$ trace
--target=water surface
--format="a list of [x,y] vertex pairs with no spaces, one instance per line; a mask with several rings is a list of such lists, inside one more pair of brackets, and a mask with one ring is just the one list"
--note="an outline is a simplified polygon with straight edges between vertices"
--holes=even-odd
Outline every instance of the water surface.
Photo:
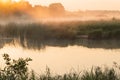
[[87,40],[69,41],[60,41],[56,40],[46,41],[40,41],[26,40],[20,41],[22,40],[15,40],[8,39],[4,40],[1,40],[0,45],[1,46],[0,53],[0,66],[2,67],[4,66],[4,62],[2,58],[2,54],[7,53],[14,59],[17,59],[21,57],[25,58],[28,57],[32,58],[33,60],[34,61],[30,62],[29,68],[35,70],[35,72],[40,73],[45,71],[46,66],[48,66],[51,70],[53,73],[57,73],[60,74],[68,72],[72,70],[79,71],[77,70],[81,71],[82,70],[91,68],[93,66],[102,66],[106,65],[108,66],[112,66],[114,61],[115,62],[120,63],[120,50],[119,41],[114,40],[94,41]]

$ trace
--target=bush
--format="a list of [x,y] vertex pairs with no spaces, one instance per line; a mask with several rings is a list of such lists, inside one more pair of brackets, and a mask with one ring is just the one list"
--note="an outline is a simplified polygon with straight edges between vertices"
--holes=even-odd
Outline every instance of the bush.
[[24,58],[20,58],[17,60],[12,59],[14,60],[12,60],[10,59],[8,54],[5,54],[3,55],[6,65],[3,70],[0,70],[0,80],[27,80],[28,78],[28,67],[27,66],[29,61],[31,61],[31,59],[30,58],[22,59]]

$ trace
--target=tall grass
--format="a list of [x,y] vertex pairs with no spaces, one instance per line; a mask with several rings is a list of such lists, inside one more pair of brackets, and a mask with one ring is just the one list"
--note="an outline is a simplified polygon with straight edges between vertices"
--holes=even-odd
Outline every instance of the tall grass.
[[3,27],[1,27],[1,35],[9,37],[15,37],[20,36],[21,38],[25,37],[25,38],[40,39],[71,39],[75,37],[75,34],[73,30],[68,28],[69,27],[65,27],[63,28],[59,26],[49,25],[45,25],[45,24],[43,25],[38,23],[26,24],[27,25],[21,24],[12,24],[14,23],[6,25]]
[[60,75],[53,75],[48,67],[46,67],[46,72],[41,74],[37,74],[33,71],[29,71],[28,69],[28,65],[27,67],[29,61],[31,61],[31,59],[29,58],[24,59],[22,58],[17,59],[19,60],[15,60],[13,59],[12,61],[8,54],[4,54],[3,57],[5,61],[6,66],[2,69],[0,69],[0,80],[120,80],[120,68],[119,68],[120,66],[115,63],[114,62],[114,67],[112,68],[107,67],[103,68],[99,67],[95,67],[93,68],[89,71],[74,72],[66,74]]
[[89,35],[87,36],[91,39],[111,39],[115,38],[116,39],[120,39],[119,33],[120,31],[120,21],[118,20],[113,20],[109,21],[96,21],[85,23],[84,23],[78,27],[78,35],[82,34],[85,35],[83,34]]
[[76,21],[70,22],[72,21],[68,22],[53,22],[49,23],[51,22],[46,23],[42,24],[44,23],[34,23],[24,24],[10,23],[3,26],[4,25],[0,25],[0,34],[1,36],[10,37],[18,37],[18,36],[22,38],[39,39],[44,39],[42,40],[47,39],[66,39],[70,40],[78,38],[82,38],[81,36],[85,35],[89,36],[85,38],[92,39],[120,39],[120,20],[114,20],[104,21],[100,20],[102,21]]

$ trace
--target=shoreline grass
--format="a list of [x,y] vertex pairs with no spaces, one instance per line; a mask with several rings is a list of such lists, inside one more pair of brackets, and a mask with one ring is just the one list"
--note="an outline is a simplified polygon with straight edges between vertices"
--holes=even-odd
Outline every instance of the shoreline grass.
[[120,20],[114,20],[104,21],[100,20],[102,21],[81,21],[65,22],[59,22],[43,23],[45,24],[41,23],[34,23],[22,24],[10,23],[3,26],[4,25],[0,25],[0,36],[3,37],[17,37],[19,36],[20,38],[37,39],[43,40],[48,39],[46,40],[51,39],[57,39],[62,40],[66,39],[71,40],[80,38],[93,39],[101,40],[104,39],[120,39]]
[[100,68],[102,67],[94,67],[89,71],[85,71],[77,72],[69,73],[61,75],[57,74],[56,75],[52,75],[52,74],[49,68],[47,66],[46,69],[45,73],[40,74],[36,74],[33,70],[31,71],[28,70],[28,62],[32,60],[33,59],[28,58],[24,59],[23,58],[19,58],[18,60],[11,59],[8,54],[4,54],[3,57],[5,61],[6,66],[2,69],[0,69],[0,80],[120,80],[120,65],[118,65],[118,64],[114,62],[114,67],[110,68],[111,67]]

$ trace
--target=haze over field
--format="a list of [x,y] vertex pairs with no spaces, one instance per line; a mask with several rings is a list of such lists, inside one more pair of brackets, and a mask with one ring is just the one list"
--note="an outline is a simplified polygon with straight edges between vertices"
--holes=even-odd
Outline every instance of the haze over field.
[[85,10],[120,10],[120,6],[119,3],[120,5],[120,0],[44,0],[46,1],[42,0],[26,0],[28,1],[32,4],[41,4],[47,6],[52,3],[57,3],[55,2],[59,3],[58,2],[63,4],[66,9],[69,10],[75,11],[76,10],[82,10],[80,9]]
[[[31,1],[29,0],[29,1],[24,1],[24,0],[2,0],[0,1],[0,22],[3,23],[5,19],[6,22],[5,23],[8,21],[8,22],[11,21],[12,22],[12,21],[15,21],[15,22],[30,22],[30,21],[33,22],[33,21],[73,21],[73,20],[83,20],[84,21],[84,20],[108,20],[108,19],[119,19],[120,18],[120,11],[116,8],[112,10],[109,10],[109,9],[107,10],[105,7],[104,9],[106,9],[106,10],[102,10],[103,8],[101,8],[101,10],[98,9],[98,10],[86,10],[86,11],[83,11],[83,10],[78,10],[78,11],[69,11],[69,9],[66,7],[66,5],[68,1],[66,0],[66,1],[62,1],[62,0],[61,1],[53,1],[51,0],[51,1],[48,1],[49,5],[45,5],[45,6],[42,5],[47,4],[47,1],[44,1],[44,3],[43,3],[43,1],[37,0],[37,2],[38,4],[36,4],[36,1]],[[75,8],[77,9],[77,8],[81,8],[82,9],[82,7],[79,6],[76,8],[77,5],[74,5],[74,3],[78,2],[76,0],[73,2],[73,5],[70,4],[72,3],[72,1],[69,2],[70,5],[71,5],[72,7],[70,7],[72,9],[73,6]],[[88,1],[86,0],[86,4],[87,2],[92,2],[92,1]],[[80,3],[80,1],[78,1],[79,3],[81,4],[82,2],[84,2],[84,1],[81,1],[81,3]],[[101,1],[101,2],[104,2],[104,1]],[[52,2],[54,2],[53,4]],[[60,4],[59,2],[61,2]],[[93,0],[94,3],[94,0]],[[112,1],[109,1],[112,2]],[[90,5],[87,5],[90,6]],[[96,7],[96,6],[93,6]],[[42,3],[40,4],[40,3]],[[99,2],[99,1],[98,1]],[[46,3],[45,2],[46,2]],[[66,4],[65,4],[66,3]],[[90,3],[89,3],[90,4]],[[92,4],[92,3],[91,3]],[[97,4],[97,3],[96,3]],[[116,5],[117,6],[117,5]],[[87,7],[87,6],[86,6]],[[119,6],[118,6],[119,7]],[[89,8],[88,8],[89,9]],[[93,8],[94,9],[94,8]],[[97,9],[97,8],[96,8]],[[111,8],[112,9],[112,8]],[[75,10],[75,9],[74,9]],[[117,9],[117,10],[116,10]]]
[[[116,63],[120,63],[120,0],[63,0],[0,0],[0,63],[0,80],[58,80],[120,80],[120,65]],[[32,60],[33,60],[28,67],[28,62]],[[2,54],[4,58],[1,58]],[[9,54],[11,57],[10,59]]]

